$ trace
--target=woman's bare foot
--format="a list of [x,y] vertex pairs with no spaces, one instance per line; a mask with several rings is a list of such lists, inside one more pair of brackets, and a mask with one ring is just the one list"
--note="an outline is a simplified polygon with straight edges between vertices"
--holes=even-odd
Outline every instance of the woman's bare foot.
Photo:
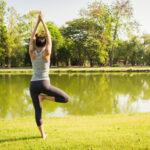
[[42,106],[43,96],[42,95],[38,95],[40,107],[42,108]]
[[47,136],[47,134],[45,134],[43,126],[43,124],[39,125],[41,126],[38,126],[39,129],[41,134],[41,138],[45,139]]
[[45,135],[41,136],[44,140],[47,136],[47,134],[43,134]]
[[42,108],[42,103],[44,99],[46,100],[55,101],[55,97],[48,96],[46,95],[38,95],[40,107]]

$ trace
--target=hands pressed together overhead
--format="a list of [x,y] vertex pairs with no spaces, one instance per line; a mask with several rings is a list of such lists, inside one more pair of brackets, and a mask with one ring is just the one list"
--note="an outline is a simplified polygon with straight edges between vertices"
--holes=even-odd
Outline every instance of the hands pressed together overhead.
[[38,18],[39,21],[43,21],[43,15],[41,10],[40,12]]

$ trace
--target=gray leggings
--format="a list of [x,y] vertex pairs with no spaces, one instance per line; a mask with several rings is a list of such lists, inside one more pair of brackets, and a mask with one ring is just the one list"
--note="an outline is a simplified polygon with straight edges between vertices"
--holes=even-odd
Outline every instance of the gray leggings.
[[69,97],[66,93],[59,89],[51,85],[50,86],[49,80],[39,80],[37,81],[31,81],[30,84],[30,93],[33,103],[35,111],[35,115],[36,123],[38,126],[42,125],[42,109],[41,109],[39,104],[38,95],[41,93],[43,93],[49,96],[55,97],[55,102],[66,103],[69,101]]

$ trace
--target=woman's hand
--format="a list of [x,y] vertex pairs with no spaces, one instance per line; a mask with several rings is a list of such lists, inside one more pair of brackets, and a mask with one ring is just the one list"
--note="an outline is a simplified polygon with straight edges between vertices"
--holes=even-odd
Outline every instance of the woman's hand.
[[38,17],[41,22],[43,19],[43,15],[41,11],[40,12]]

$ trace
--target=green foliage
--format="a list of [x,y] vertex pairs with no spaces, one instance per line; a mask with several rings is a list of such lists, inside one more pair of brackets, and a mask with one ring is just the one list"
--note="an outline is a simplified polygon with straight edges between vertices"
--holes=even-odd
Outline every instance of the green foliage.
[[116,48],[115,55],[115,63],[117,63],[121,61],[123,61],[124,65],[128,64],[126,63],[131,63],[132,66],[139,65],[144,65],[144,47],[142,43],[140,38],[138,37],[131,37],[133,38],[127,41],[119,41],[118,47]]
[[24,26],[22,27],[24,30],[24,36],[27,38],[25,39],[29,39],[30,38],[34,28],[36,24],[39,12],[40,11],[34,10],[32,11],[31,11],[28,13],[22,16],[22,22],[20,23]]
[[62,48],[59,48],[57,52],[59,53],[57,53],[57,57],[59,61],[59,63],[60,63],[64,66],[69,66],[70,64],[71,55],[74,55],[72,54],[73,50],[72,46],[73,44],[72,40],[68,38],[69,39],[65,38],[64,37],[63,43],[61,47]]
[[[133,25],[135,30],[136,25],[135,21],[131,21],[133,15],[133,11],[129,1],[127,0],[125,1],[121,0],[113,2],[111,5],[106,4],[101,1],[96,1],[88,5],[88,8],[85,10],[81,10],[81,15],[89,17],[93,19],[100,25],[102,30],[103,30],[102,38],[106,40],[100,42],[105,44],[104,45],[103,47],[106,47],[107,51],[109,51],[109,56],[110,64],[112,67],[114,56],[114,49],[117,47],[118,43],[119,36],[121,35],[123,29],[124,33],[124,34],[128,35],[129,33],[129,29],[130,27],[130,33],[132,31],[131,28]],[[107,44],[107,41],[109,41],[109,44]]]
[[6,14],[5,7],[6,7],[6,3],[2,0],[0,0],[0,60],[2,67],[5,67],[5,60],[7,56],[8,41],[8,37],[7,28],[4,23],[4,18]]
[[[133,18],[133,10],[131,6],[130,1],[126,0],[119,0],[107,5],[104,1],[98,1],[92,2],[87,5],[87,8],[80,11],[81,17],[67,22],[65,26],[58,28],[54,23],[50,21],[46,22],[48,28],[51,34],[52,40],[52,46],[51,65],[56,66],[66,66],[70,65],[81,66],[87,66],[90,64],[91,67],[95,65],[100,66],[108,65],[113,66],[113,63],[118,64],[120,63],[126,65],[150,65],[150,39],[149,35],[144,34],[142,38],[134,35],[134,32],[138,30],[138,26],[136,22]],[[31,63],[28,50],[29,50],[29,42],[31,35],[36,23],[39,12],[38,10],[34,10],[22,16],[19,15],[13,7],[11,7],[6,10],[6,3],[4,0],[0,0],[0,62],[1,62],[0,66],[6,66],[10,67],[13,66],[31,66]],[[124,35],[128,36],[128,40],[123,40],[120,38]],[[39,32],[43,33],[42,24],[39,29]]]
[[72,57],[71,58],[71,64],[74,65],[83,65],[84,57],[85,59],[84,52],[83,41],[84,41],[87,35],[87,33],[85,29],[86,25],[86,22],[84,25],[84,18],[79,18],[81,19],[76,19],[72,21],[67,22],[67,27],[63,27],[61,30],[62,33],[67,40],[65,40],[71,42],[72,46],[71,52],[70,52]]
[[95,64],[99,64],[100,63],[104,64],[106,59],[108,55],[105,48],[107,47],[103,46],[107,43],[108,45],[108,40],[106,40],[102,37],[104,37],[103,32],[101,29],[101,25],[100,27],[97,22],[93,21],[92,19],[86,18],[79,18],[81,19],[76,19],[67,23],[67,27],[64,27],[62,30],[63,34],[65,38],[68,38],[74,42],[72,44],[73,50],[71,53],[73,54],[73,57],[71,58],[72,62],[72,65],[74,62],[72,61],[76,60],[75,66],[76,65],[82,65],[84,64],[86,60],[90,61],[90,65],[92,66]]
[[25,53],[24,44],[23,46],[22,37],[23,37],[21,33],[18,31],[22,30],[20,28],[18,19],[20,16],[13,7],[9,7],[11,8],[8,8],[7,18],[8,26],[7,25],[9,35],[9,39],[8,56],[8,66],[10,69],[11,65],[14,66],[22,66],[24,65],[23,62],[24,57]]

